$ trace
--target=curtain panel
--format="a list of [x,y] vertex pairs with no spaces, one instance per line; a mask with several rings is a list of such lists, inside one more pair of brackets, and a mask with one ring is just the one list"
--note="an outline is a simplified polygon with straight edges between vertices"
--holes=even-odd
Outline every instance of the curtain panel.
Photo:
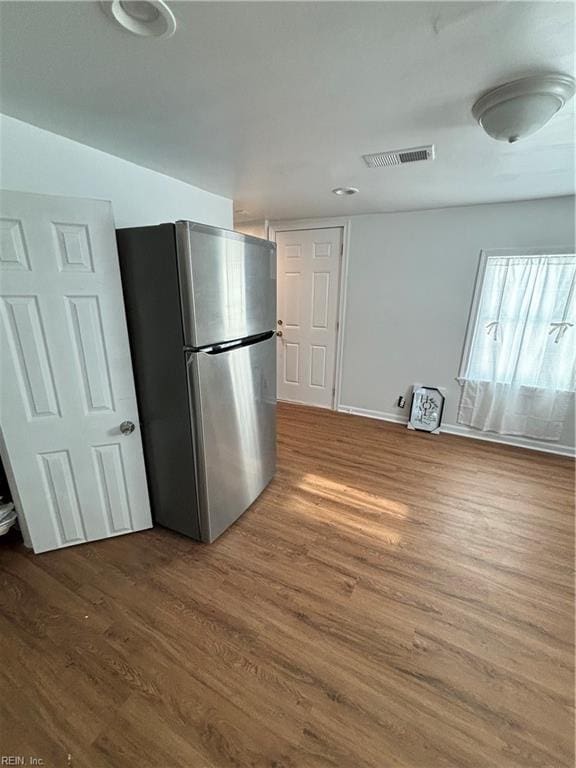
[[458,422],[481,430],[553,441],[557,441],[560,437],[576,385],[576,256],[570,253],[520,256],[483,255],[484,267],[475,298],[475,317],[471,318],[467,351],[459,380],[463,387],[458,416]]

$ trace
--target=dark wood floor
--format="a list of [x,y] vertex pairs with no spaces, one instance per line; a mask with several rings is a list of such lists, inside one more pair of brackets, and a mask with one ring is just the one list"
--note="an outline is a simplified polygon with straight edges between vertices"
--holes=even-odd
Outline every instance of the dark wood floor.
[[567,459],[445,435],[430,436],[390,424],[293,406],[282,406],[279,414],[280,448],[278,477],[250,511],[214,545],[201,545],[161,529],[37,556],[0,538],[0,719],[0,753],[40,757],[46,766],[164,768],[508,768],[573,768],[573,749],[573,490],[573,463]]

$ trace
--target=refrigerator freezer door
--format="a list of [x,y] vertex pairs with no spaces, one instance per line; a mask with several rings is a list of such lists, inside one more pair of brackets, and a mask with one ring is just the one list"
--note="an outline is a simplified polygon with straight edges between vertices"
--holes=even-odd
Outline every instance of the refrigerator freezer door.
[[276,246],[271,242],[204,225],[182,221],[176,223],[176,234],[184,336],[184,342],[187,347],[201,347],[219,342],[252,336],[276,328]]
[[273,336],[264,341],[217,353],[203,352],[188,352],[188,376],[193,434],[196,445],[201,539],[208,542],[213,541],[244,512],[268,484],[274,475],[276,461],[276,340]]

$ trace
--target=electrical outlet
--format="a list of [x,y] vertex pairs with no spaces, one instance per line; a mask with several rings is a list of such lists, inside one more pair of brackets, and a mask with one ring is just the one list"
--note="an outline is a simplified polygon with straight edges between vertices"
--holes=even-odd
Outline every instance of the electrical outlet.
[[398,397],[397,403],[397,407],[402,408],[402,410],[405,406],[406,400],[405,402],[405,397],[401,395],[401,396]]

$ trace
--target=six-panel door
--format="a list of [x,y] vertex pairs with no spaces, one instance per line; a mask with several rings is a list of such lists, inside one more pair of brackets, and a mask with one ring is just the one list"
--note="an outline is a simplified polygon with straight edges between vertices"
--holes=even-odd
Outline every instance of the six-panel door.
[[[111,206],[108,202],[6,192],[0,194],[0,338],[1,392],[0,423],[3,441],[3,457],[34,551],[40,552],[151,527],[151,520]],[[123,435],[119,425],[127,420],[136,426],[132,434]]]
[[333,406],[338,312],[339,280],[342,244],[342,228],[333,228],[277,232],[278,272],[278,337],[278,399],[329,408]]

